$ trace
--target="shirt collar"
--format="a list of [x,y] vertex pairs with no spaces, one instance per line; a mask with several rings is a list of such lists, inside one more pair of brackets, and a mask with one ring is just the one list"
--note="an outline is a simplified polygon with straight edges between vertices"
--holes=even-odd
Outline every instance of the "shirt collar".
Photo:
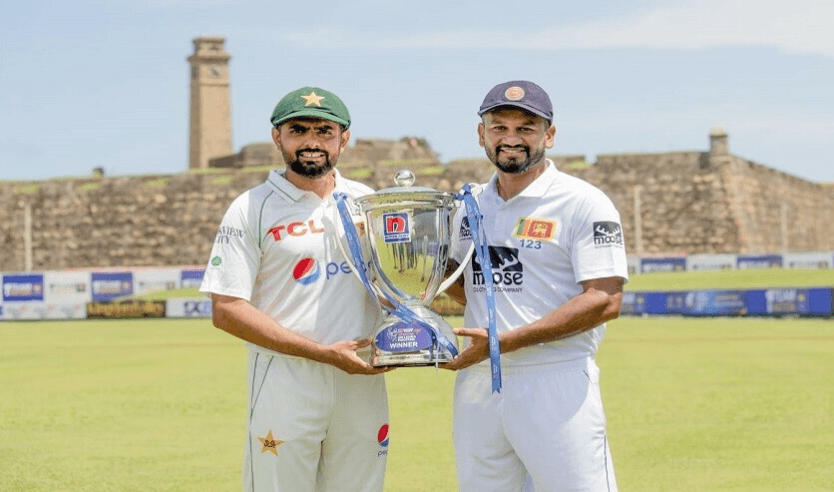
[[[557,178],[560,172],[556,168],[555,164],[551,160],[546,158],[545,163],[546,168],[539,176],[516,196],[535,197],[541,197],[547,190],[550,186]],[[485,192],[489,193],[497,198],[500,198],[497,191],[497,185],[498,175],[496,171],[492,176],[486,186]]]
[[[266,179],[266,183],[296,203],[303,198],[307,193],[312,193],[298,188],[287,180],[283,175],[283,172],[273,168]],[[335,176],[335,190],[344,190],[346,186],[346,182],[341,176],[338,170],[334,168]]]

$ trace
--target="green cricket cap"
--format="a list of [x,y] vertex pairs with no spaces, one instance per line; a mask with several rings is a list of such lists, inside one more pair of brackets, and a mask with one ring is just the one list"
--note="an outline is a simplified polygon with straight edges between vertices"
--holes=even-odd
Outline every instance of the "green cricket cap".
[[292,118],[307,117],[326,119],[342,125],[347,129],[351,122],[348,110],[344,103],[333,93],[317,87],[303,87],[288,94],[279,101],[273,110],[270,120],[273,126],[277,126],[283,122]]

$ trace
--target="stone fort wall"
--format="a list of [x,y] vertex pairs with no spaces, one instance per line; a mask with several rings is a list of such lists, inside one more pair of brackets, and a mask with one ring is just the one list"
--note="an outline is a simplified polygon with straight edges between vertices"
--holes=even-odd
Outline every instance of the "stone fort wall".
[[[584,156],[554,156],[559,169],[593,183],[609,195],[621,213],[628,254],[644,256],[670,254],[745,253],[834,250],[834,235],[828,222],[834,215],[834,185],[809,182],[730,154],[714,141],[711,150],[673,153],[600,155],[594,165],[584,163]],[[55,270],[76,268],[205,265],[222,215],[236,196],[266,179],[266,168],[229,168],[170,175],[122,177],[93,177],[82,179],[0,183],[0,271],[23,271],[26,266],[26,209],[31,217],[31,266],[33,270]],[[492,173],[492,167],[484,158],[449,162],[445,168],[429,163],[390,160],[377,163],[373,170],[351,163],[342,172],[377,189],[392,186],[391,177],[397,169],[416,164],[419,185],[456,192],[464,182],[484,182]]]

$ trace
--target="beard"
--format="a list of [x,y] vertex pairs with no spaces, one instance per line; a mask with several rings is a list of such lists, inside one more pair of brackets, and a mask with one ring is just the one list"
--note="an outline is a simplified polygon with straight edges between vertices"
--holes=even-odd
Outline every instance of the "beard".
[[[510,174],[519,174],[524,172],[536,164],[542,161],[545,152],[544,148],[538,148],[531,154],[530,147],[521,145],[515,146],[500,145],[491,150],[487,148],[486,152],[489,159],[497,168],[503,172]],[[508,157],[504,156],[498,157],[502,148],[515,149],[524,149],[524,156]]]
[[[323,176],[332,170],[335,166],[336,161],[332,160],[328,152],[318,149],[300,149],[293,155],[286,154],[283,156],[288,168],[293,172],[304,177],[316,179]],[[303,152],[318,152],[323,154],[324,160],[323,162],[307,158],[301,157]]]

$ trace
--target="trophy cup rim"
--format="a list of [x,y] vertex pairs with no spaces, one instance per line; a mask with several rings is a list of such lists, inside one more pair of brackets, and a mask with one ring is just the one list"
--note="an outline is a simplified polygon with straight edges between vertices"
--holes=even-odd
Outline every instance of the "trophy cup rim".
[[355,202],[363,212],[381,207],[394,206],[399,207],[418,206],[439,208],[451,206],[457,198],[454,194],[429,188],[395,187],[397,188],[389,188],[356,198]]

